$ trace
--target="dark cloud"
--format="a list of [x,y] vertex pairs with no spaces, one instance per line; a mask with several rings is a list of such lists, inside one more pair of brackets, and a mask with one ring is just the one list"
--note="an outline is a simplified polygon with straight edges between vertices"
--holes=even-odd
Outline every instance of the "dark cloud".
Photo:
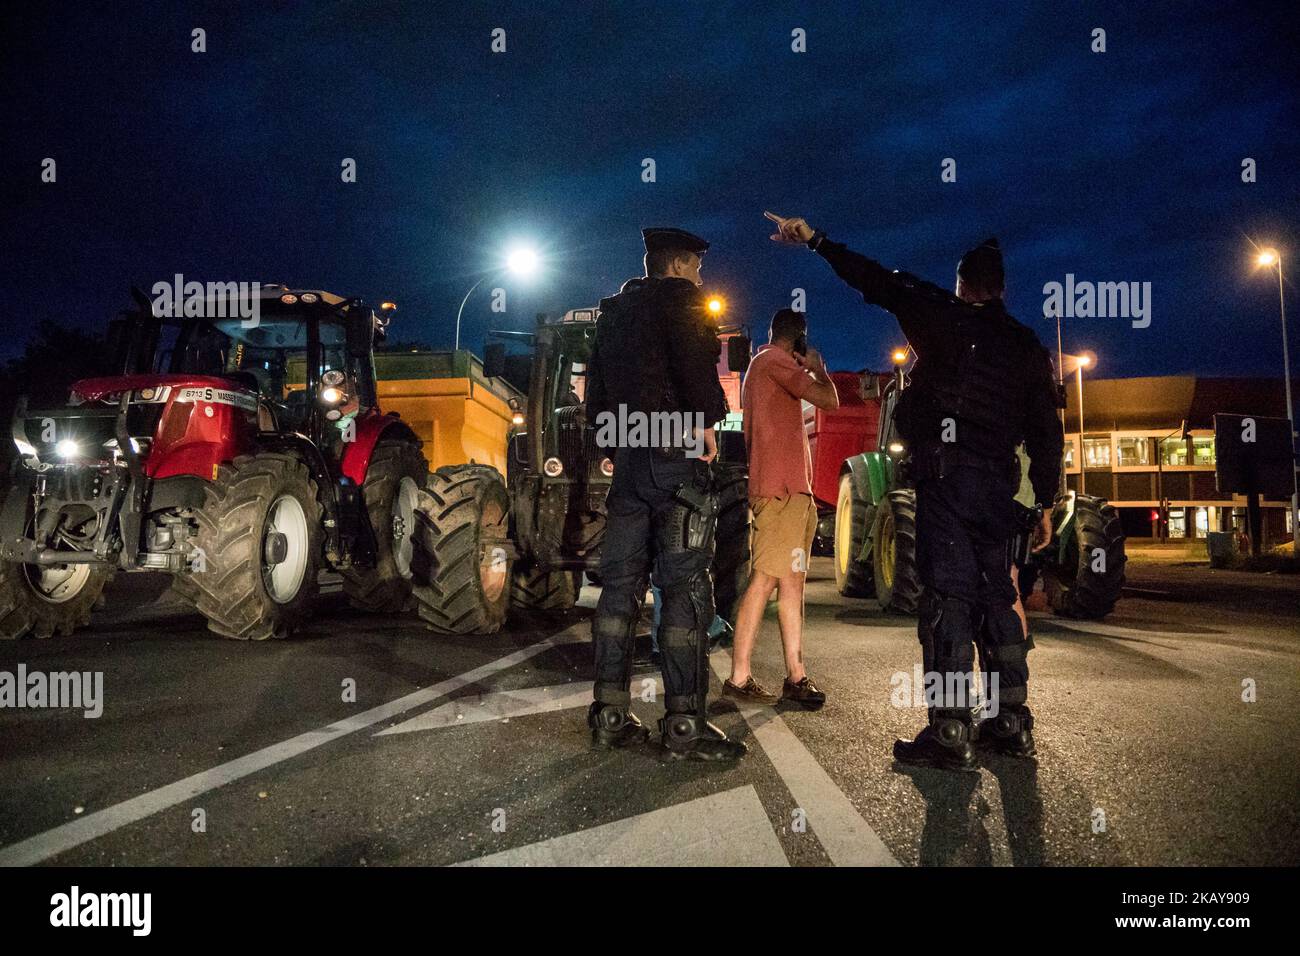
[[[880,364],[898,333],[887,315],[864,307],[813,255],[772,245],[761,209],[803,214],[867,254],[946,284],[962,249],[992,233],[1006,249],[1011,309],[1041,329],[1042,284],[1065,277],[1153,282],[1154,322],[1141,331],[1120,320],[1080,320],[1067,329],[1067,343],[1097,350],[1105,374],[1279,372],[1276,297],[1246,266],[1247,237],[1265,237],[1296,250],[1296,92],[1281,76],[1296,46],[1280,5],[1078,4],[376,4],[352,2],[307,5],[29,7],[6,31],[5,84],[3,343],[12,354],[38,317],[97,325],[126,302],[125,287],[172,276],[277,280],[398,301],[401,334],[449,346],[459,298],[511,238],[532,239],[549,252],[547,279],[514,292],[507,322],[526,326],[533,312],[592,304],[639,268],[639,227],[678,224],[714,240],[705,275],[729,297],[732,318],[764,322],[796,286],[807,289],[814,337],[838,368]],[[465,340],[477,349],[490,322],[484,298],[467,309]],[[507,29],[509,53],[493,56],[487,42],[493,26]],[[37,182],[42,157],[58,159],[58,185]],[[209,53],[189,53],[189,30],[206,28]],[[342,157],[358,159],[359,183],[339,182]],[[1258,160],[1259,183],[1240,183],[1240,160]],[[792,28],[807,29],[809,53],[790,53]],[[1091,28],[1106,28],[1108,53],[1089,52]],[[956,158],[958,182],[940,183],[939,162]],[[640,183],[642,158],[656,159],[658,183]]]

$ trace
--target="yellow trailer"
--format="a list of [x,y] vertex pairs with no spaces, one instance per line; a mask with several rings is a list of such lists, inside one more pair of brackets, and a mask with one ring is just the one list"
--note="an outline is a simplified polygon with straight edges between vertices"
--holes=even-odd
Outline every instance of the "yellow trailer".
[[378,352],[374,355],[380,408],[397,413],[419,438],[431,469],[456,464],[487,464],[497,469],[503,476],[506,472],[507,444],[513,416],[512,399],[520,408],[527,398],[503,379],[488,379],[483,373],[482,361],[468,351],[436,351],[414,350],[407,352]]

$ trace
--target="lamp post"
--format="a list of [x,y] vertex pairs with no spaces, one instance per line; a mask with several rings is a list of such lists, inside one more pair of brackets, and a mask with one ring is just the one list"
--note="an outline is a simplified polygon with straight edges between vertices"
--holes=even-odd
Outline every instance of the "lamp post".
[[1081,495],[1086,493],[1086,456],[1083,449],[1084,445],[1084,416],[1082,371],[1084,367],[1090,367],[1092,363],[1092,355],[1084,354],[1078,357],[1078,364],[1076,368],[1076,375],[1079,409],[1080,439],[1080,472],[1079,491]]
[[[1079,408],[1079,443],[1077,459],[1080,472],[1078,494],[1086,494],[1086,469],[1087,463],[1084,448],[1084,430],[1085,424],[1083,400],[1082,369],[1095,365],[1096,357],[1091,351],[1076,355],[1061,354],[1058,360],[1058,369],[1062,390],[1064,386],[1064,377],[1067,373],[1065,360],[1069,359],[1076,377],[1077,393]],[[1061,415],[1063,431],[1065,422],[1065,411],[1062,409]],[[1064,479],[1064,468],[1061,473]]]
[[526,278],[535,273],[539,265],[537,253],[530,248],[520,247],[509,251],[504,265],[487,273],[472,285],[463,298],[457,313],[455,332],[454,349],[459,351],[459,336],[462,316],[465,306],[473,292],[485,281],[508,272]]
[[1296,473],[1295,421],[1292,398],[1292,393],[1284,296],[1284,287],[1281,255],[1276,249],[1266,248],[1257,253],[1257,266],[1268,268],[1276,266],[1278,281],[1282,339],[1286,409],[1290,430],[1293,488],[1290,507],[1294,556],[1300,560],[1300,480]]

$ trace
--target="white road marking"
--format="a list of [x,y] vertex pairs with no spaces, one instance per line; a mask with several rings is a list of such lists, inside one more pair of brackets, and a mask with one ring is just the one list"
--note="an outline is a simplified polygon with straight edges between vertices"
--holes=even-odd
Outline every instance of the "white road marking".
[[717,867],[788,866],[787,859],[754,786],[748,785],[620,820],[457,864],[461,866],[702,866]]
[[[800,808],[804,810],[814,833],[836,866],[900,866],[879,837],[774,709],[738,703],[740,712]],[[723,680],[730,676],[729,656],[719,652],[711,656],[712,669]]]
[[[505,691],[499,691],[461,697],[400,723],[377,732],[374,736],[379,736],[440,729],[445,727],[552,712],[589,705],[592,700],[592,684],[584,681]],[[654,680],[656,700],[662,700],[662,681],[647,675],[645,679]],[[633,677],[634,701],[639,698],[641,677]]]
[[584,639],[589,635],[590,623],[579,622],[551,637],[464,673],[319,729],[310,731],[30,837],[0,850],[0,866],[21,866],[37,864],[70,849],[193,798],[417,707],[425,705],[464,686],[478,682],[558,645]]

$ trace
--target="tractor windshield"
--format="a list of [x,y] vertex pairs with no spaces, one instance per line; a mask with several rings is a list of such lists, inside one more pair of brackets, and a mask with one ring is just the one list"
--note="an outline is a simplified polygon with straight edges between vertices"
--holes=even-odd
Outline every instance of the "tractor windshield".
[[[240,319],[205,320],[194,328],[181,350],[172,355],[171,371],[239,377],[270,399],[283,400],[295,389],[304,386],[308,349],[308,321],[289,315],[262,317],[257,326],[246,329]],[[341,320],[320,320],[318,324],[322,356],[322,371],[346,366],[346,328]]]

